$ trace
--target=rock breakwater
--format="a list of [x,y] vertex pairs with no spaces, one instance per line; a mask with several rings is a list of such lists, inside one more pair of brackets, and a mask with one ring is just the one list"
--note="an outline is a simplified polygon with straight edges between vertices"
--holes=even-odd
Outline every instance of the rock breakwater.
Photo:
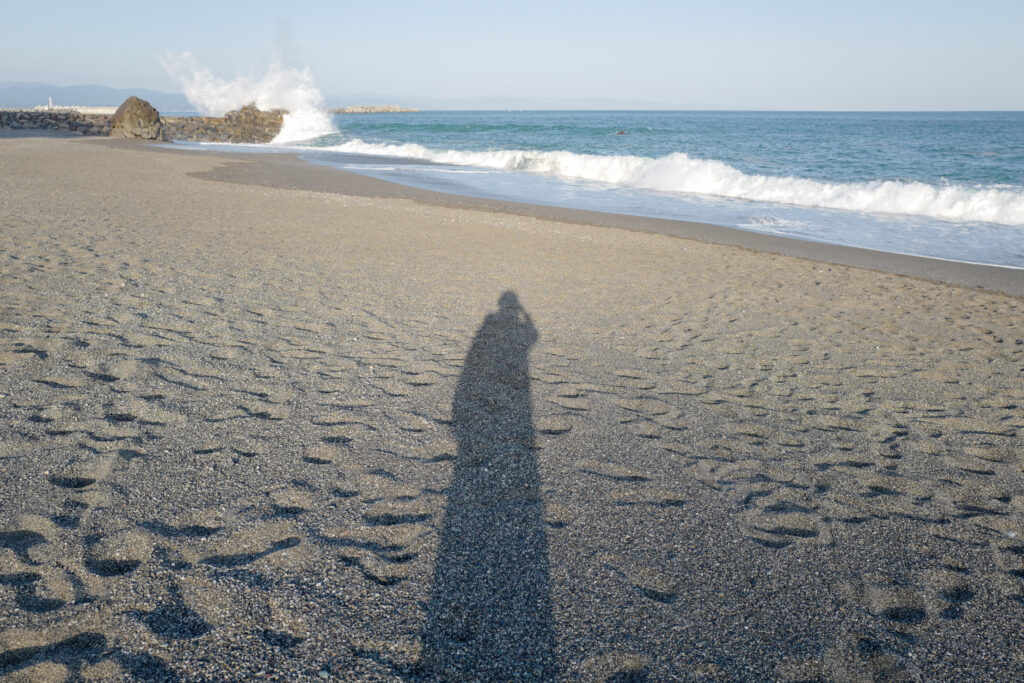
[[35,130],[47,130],[75,132],[85,135],[109,135],[111,128],[111,116],[99,114],[86,114],[74,109],[0,109],[0,128]]
[[258,109],[253,105],[248,105],[239,110],[229,112],[222,117],[195,116],[163,117],[162,121],[172,140],[241,143],[267,143],[273,140],[280,132],[285,111],[280,109],[267,112]]
[[[263,111],[252,105],[248,105],[239,110],[229,112],[222,117],[194,116],[161,116],[153,109],[155,120],[148,120],[148,127],[160,132],[159,139],[235,143],[269,143],[281,132],[285,110]],[[0,110],[0,128],[36,130],[68,131],[89,135],[105,136],[111,135],[113,117],[109,115],[84,113],[76,109],[63,108],[59,109],[12,109]],[[126,137],[146,137],[139,135],[130,135]],[[118,136],[124,136],[118,128]]]

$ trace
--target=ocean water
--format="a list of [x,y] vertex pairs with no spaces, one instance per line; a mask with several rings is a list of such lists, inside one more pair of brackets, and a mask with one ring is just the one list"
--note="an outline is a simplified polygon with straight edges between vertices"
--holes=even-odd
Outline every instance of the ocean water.
[[302,150],[306,159],[400,183],[450,193],[710,223],[825,242],[956,260],[1024,268],[1024,112],[940,113],[886,113],[590,111],[486,112],[335,115],[333,132],[290,146]]

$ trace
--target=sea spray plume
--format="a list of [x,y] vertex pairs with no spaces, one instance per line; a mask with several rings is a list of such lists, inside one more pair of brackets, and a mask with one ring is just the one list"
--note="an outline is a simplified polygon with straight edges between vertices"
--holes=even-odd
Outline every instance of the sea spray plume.
[[315,85],[309,68],[286,67],[278,60],[272,62],[264,76],[257,80],[242,77],[229,81],[215,75],[188,52],[170,53],[160,60],[166,71],[181,84],[185,97],[203,115],[218,116],[252,103],[262,110],[282,109],[287,110],[280,133],[272,142],[277,144],[302,141],[337,132],[326,109],[324,98]]
[[720,161],[695,159],[683,153],[675,153],[657,158],[622,155],[597,155],[558,151],[499,150],[480,152],[432,149],[416,144],[376,144],[354,139],[329,149],[340,152],[411,158],[439,163],[522,171],[567,178],[587,180],[640,189],[716,196],[803,206],[875,213],[919,215],[959,222],[979,221],[1008,225],[1024,225],[1024,187],[1003,185],[999,186],[933,185],[920,182],[896,181],[878,181],[854,183],[833,183],[809,179],[749,174]]
[[217,77],[207,68],[201,65],[193,55],[187,52],[169,53],[160,61],[165,70],[181,85],[184,95],[200,114],[211,116],[222,116],[228,111],[239,108],[255,100],[255,84],[244,78],[228,81]]

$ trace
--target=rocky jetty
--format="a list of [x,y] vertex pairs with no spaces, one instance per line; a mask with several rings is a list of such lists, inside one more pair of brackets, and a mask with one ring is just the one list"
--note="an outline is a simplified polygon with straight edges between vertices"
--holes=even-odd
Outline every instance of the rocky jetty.
[[109,135],[111,127],[111,116],[98,114],[86,114],[70,108],[58,109],[10,109],[0,110],[0,128],[35,130],[47,130],[75,132],[86,135]]
[[229,112],[222,117],[165,117],[163,120],[171,138],[175,140],[241,143],[266,143],[272,141],[279,133],[283,124],[284,110],[263,111],[258,109],[253,105],[248,105],[239,110]]
[[163,117],[147,102],[133,96],[124,102],[113,115],[84,113],[72,108],[53,109],[48,108],[0,110],[0,128],[71,131],[89,135],[109,135],[113,137],[136,138],[160,141],[174,140],[237,143],[269,143],[279,134],[283,124],[285,110],[261,111],[251,104],[226,114],[222,117],[194,116]]
[[111,119],[110,137],[162,141],[168,141],[169,137],[163,125],[159,113],[150,103],[132,95],[122,103]]
[[339,114],[354,114],[377,113],[401,113],[418,112],[419,109],[403,107],[395,105],[357,105],[340,108],[335,108],[329,109],[330,113]]

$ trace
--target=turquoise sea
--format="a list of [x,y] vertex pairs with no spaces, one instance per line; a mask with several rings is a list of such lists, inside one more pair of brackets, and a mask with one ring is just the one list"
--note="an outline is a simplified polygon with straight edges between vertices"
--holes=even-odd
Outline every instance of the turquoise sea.
[[301,149],[309,160],[405,184],[450,193],[701,222],[888,251],[1024,268],[1024,112],[902,113],[726,112],[694,111],[483,111],[348,115],[333,116],[335,131],[288,147]]

